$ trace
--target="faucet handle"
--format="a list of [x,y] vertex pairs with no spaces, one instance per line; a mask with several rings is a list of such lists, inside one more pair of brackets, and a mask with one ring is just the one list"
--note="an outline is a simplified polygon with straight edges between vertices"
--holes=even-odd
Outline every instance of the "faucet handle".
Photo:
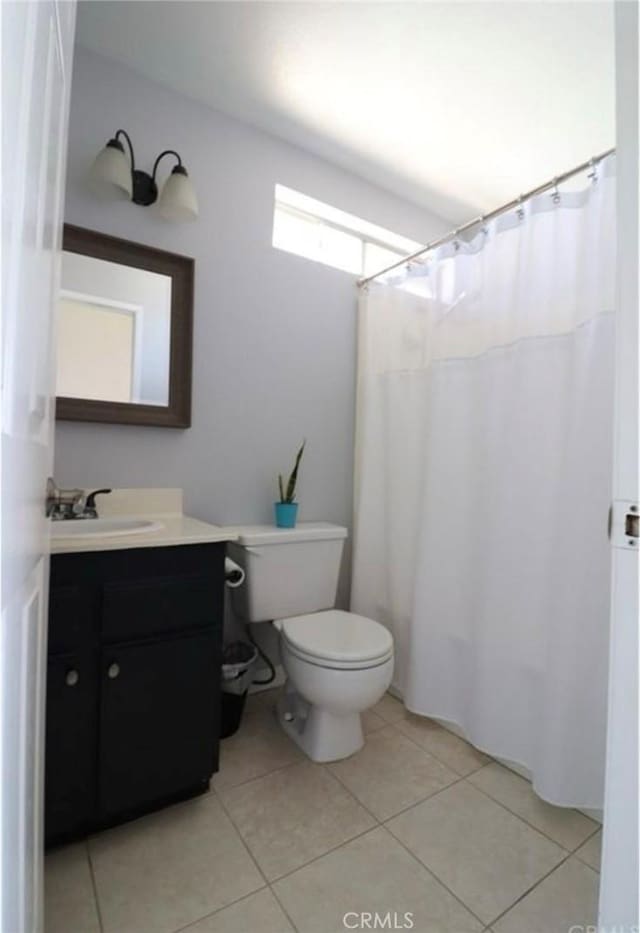
[[104,494],[108,494],[112,492],[112,489],[108,488],[103,488],[92,491],[86,498],[85,511],[94,511],[95,513],[96,507],[95,499],[97,495]]

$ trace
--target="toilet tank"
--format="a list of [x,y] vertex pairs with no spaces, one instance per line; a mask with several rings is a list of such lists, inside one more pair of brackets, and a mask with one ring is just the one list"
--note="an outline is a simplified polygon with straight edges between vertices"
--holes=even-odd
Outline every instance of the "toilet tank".
[[348,533],[346,528],[323,522],[299,523],[294,529],[284,529],[269,525],[243,526],[232,529],[239,535],[237,541],[227,543],[227,555],[242,566],[246,574],[245,584],[231,591],[234,609],[241,618],[249,622],[270,621],[332,608],[335,604],[340,566],[344,543]]

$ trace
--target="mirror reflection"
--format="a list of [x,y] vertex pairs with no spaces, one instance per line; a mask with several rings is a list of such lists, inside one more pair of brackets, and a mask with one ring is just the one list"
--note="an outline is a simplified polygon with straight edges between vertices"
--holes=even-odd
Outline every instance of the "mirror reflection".
[[62,397],[158,406],[167,406],[169,401],[172,282],[171,276],[64,250],[62,258],[57,357],[57,395]]

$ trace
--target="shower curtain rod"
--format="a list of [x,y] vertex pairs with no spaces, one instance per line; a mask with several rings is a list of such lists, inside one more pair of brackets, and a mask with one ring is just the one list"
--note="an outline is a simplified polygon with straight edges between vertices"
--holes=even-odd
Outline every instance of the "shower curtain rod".
[[372,275],[360,279],[357,284],[362,287],[391,271],[415,260],[441,245],[455,238],[467,230],[477,225],[488,221],[511,209],[520,207],[524,201],[553,188],[557,189],[558,185],[575,175],[589,168],[593,168],[603,159],[615,152],[615,146],[598,155],[534,188],[488,213],[479,216],[431,242],[419,250],[401,259]]

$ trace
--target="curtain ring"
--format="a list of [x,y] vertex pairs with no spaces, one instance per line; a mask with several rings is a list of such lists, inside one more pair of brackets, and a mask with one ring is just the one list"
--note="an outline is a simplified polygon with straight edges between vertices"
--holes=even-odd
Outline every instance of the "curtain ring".
[[460,244],[458,239],[459,229],[461,228],[456,228],[454,232],[453,245],[456,252],[460,250]]
[[517,203],[518,205],[516,209],[516,215],[521,222],[524,218],[525,214],[523,206],[522,206],[524,198],[522,194],[517,197]]
[[598,180],[598,176],[596,168],[597,163],[593,156],[589,161],[590,172],[589,172],[587,177],[592,180],[592,184],[596,184]]
[[557,177],[553,179],[553,188],[552,199],[554,204],[558,204],[560,202],[561,198],[558,188],[558,181]]

